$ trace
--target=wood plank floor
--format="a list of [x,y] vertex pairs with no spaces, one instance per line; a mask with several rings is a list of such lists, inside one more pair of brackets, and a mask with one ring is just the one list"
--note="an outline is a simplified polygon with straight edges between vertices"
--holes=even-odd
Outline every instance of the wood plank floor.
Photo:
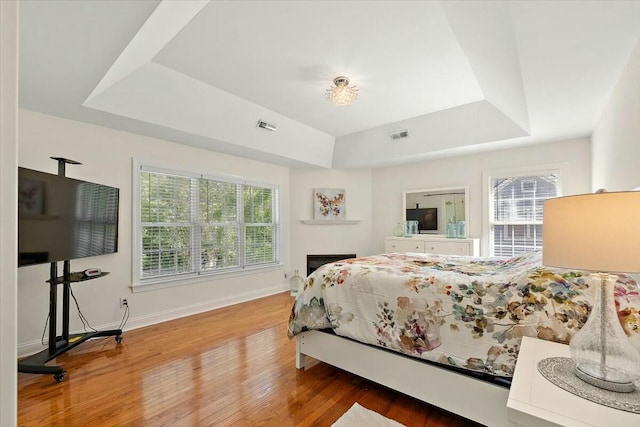
[[58,384],[51,375],[18,374],[18,426],[329,426],[356,402],[363,406],[408,426],[479,426],[474,423],[320,362],[301,372],[294,367],[295,341],[286,338],[287,320],[293,300],[287,292],[257,300],[124,333],[122,343],[118,345],[112,337],[88,341],[51,362],[62,365],[67,371],[64,381]]

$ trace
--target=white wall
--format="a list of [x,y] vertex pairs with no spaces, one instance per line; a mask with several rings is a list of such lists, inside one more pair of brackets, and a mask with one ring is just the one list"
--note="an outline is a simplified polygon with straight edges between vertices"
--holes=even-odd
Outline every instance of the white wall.
[[612,94],[591,137],[592,143],[592,167],[593,171],[592,190],[604,188],[610,191],[616,191],[629,190],[640,186],[640,40],[634,50]]
[[17,152],[18,88],[18,4],[14,1],[0,1],[0,426],[7,427],[17,425],[17,389],[16,356],[17,270],[16,266],[17,254]]
[[[590,141],[586,138],[558,142],[449,158],[373,170],[373,183],[372,202],[374,206],[372,252],[378,253],[384,251],[384,237],[391,236],[397,222],[402,220],[402,192],[405,190],[469,186],[469,206],[470,216],[467,220],[468,233],[469,237],[481,237],[483,216],[482,207],[482,171],[542,165],[553,163],[567,163],[562,179],[566,195],[590,192],[591,184],[590,155]],[[487,243],[484,235],[483,249],[481,255],[485,255]]]
[[[119,296],[127,296],[131,310],[130,327],[138,327],[286,290],[288,286],[282,268],[267,272],[244,275],[149,291],[132,293],[130,288],[132,273],[132,158],[150,161],[171,168],[245,177],[254,180],[278,185],[281,193],[282,247],[282,261],[286,264],[289,258],[289,168],[236,157],[51,116],[26,110],[19,110],[19,166],[57,174],[57,164],[50,156],[66,157],[84,163],[78,166],[67,165],[67,176],[113,186],[120,188],[119,250],[117,254],[99,256],[72,261],[72,271],[79,271],[91,267],[97,267],[111,274],[94,281],[76,284],[73,288],[83,313],[95,328],[113,327],[119,324],[122,314],[119,304]],[[18,352],[24,353],[40,349],[40,339],[48,311],[48,287],[45,283],[49,276],[49,264],[18,268]],[[79,330],[81,326],[76,315],[71,313],[71,331]]]
[[[375,215],[376,206],[372,205],[372,171],[368,169],[327,170],[323,169],[292,169],[290,173],[291,203],[291,258],[290,271],[298,269],[303,277],[306,273],[306,254],[321,254],[354,253],[360,256],[373,254],[371,235],[372,219]],[[356,225],[306,225],[300,221],[313,219],[313,188],[344,188],[346,192],[346,219],[361,220]]]

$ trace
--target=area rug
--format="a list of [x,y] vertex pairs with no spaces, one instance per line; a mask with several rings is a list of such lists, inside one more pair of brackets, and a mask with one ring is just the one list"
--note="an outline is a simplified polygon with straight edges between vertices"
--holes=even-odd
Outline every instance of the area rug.
[[405,427],[404,425],[383,416],[375,412],[363,407],[357,403],[354,403],[352,407],[339,418],[331,427],[360,427],[364,426],[371,427]]

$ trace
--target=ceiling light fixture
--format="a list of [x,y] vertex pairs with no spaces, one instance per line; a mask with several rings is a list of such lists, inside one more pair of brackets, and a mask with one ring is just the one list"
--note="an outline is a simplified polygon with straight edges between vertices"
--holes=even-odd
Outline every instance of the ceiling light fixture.
[[332,86],[326,90],[326,96],[329,101],[338,106],[345,106],[354,102],[357,98],[359,89],[353,85],[349,86],[349,78],[342,76],[334,78],[333,82],[335,86]]

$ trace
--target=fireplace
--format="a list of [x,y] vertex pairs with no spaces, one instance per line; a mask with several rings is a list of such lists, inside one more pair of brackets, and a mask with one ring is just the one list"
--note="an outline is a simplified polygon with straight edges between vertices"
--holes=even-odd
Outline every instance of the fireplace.
[[346,259],[355,258],[357,254],[326,254],[322,255],[307,255],[307,277],[314,271],[321,266],[328,263],[332,262]]

